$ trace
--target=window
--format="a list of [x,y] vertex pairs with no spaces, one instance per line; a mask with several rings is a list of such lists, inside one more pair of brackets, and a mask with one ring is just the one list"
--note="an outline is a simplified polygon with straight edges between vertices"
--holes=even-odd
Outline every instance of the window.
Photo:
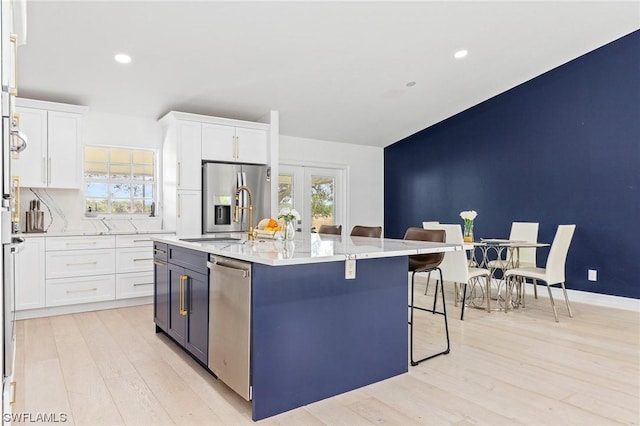
[[155,152],[151,150],[93,146],[85,146],[84,154],[85,210],[89,210],[107,214],[150,214],[152,204],[156,198]]

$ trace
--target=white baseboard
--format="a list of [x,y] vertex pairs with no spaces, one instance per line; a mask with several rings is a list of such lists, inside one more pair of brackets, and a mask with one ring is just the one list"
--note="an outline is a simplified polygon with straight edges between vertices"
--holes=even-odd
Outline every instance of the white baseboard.
[[16,311],[16,320],[45,317],[52,316],[100,310],[134,306],[153,303],[153,296],[144,296],[146,297],[141,297],[108,301],[61,306],[45,308]]
[[[640,312],[640,299],[629,298],[576,290],[567,289],[568,298],[570,302],[582,303],[600,306]],[[554,299],[561,301],[565,300],[560,287],[554,286],[551,288]],[[538,297],[543,297],[548,298],[548,292],[544,283],[538,285]],[[526,295],[533,295],[533,284],[527,282],[526,287]]]

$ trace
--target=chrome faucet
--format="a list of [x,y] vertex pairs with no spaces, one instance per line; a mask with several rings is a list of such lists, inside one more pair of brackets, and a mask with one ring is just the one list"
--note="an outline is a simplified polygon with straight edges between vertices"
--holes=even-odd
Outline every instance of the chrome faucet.
[[[250,188],[244,185],[237,188],[235,196],[236,203],[234,211],[234,215],[233,219],[236,223],[240,221],[240,216],[239,214],[241,209],[249,211],[249,217],[248,240],[254,240],[256,236],[256,232],[253,227],[253,215],[252,194]],[[240,194],[244,191],[246,191],[248,195],[248,206],[240,206]]]

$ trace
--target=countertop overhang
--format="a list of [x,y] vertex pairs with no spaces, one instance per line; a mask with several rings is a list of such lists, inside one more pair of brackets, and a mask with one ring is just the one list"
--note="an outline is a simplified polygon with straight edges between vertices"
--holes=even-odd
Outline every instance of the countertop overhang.
[[364,259],[403,256],[462,250],[462,245],[397,239],[358,237],[318,234],[313,233],[305,235],[298,233],[295,240],[288,241],[265,239],[247,240],[244,234],[243,239],[235,242],[223,241],[208,241],[196,242],[185,241],[174,235],[151,237],[155,241],[240,260],[272,266],[278,266],[341,261],[348,259],[358,260]]

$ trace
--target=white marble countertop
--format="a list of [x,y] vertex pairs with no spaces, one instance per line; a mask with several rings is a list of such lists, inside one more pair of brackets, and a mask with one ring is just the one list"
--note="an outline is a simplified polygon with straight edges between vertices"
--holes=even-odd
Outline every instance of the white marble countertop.
[[[210,241],[196,242],[184,241],[175,236],[154,236],[153,240],[177,246],[250,262],[274,266],[341,261],[348,259],[363,259],[401,256],[459,250],[463,249],[461,245],[392,239],[385,239],[313,234],[302,235],[298,232],[294,241],[285,241],[265,239],[258,239],[254,241],[247,241],[244,233],[243,239],[235,242]],[[208,234],[202,238],[213,236]]]
[[137,231],[127,230],[115,230],[102,232],[86,229],[84,230],[77,230],[59,231],[39,233],[36,232],[32,233],[17,233],[12,235],[19,237],[61,237],[84,236],[100,236],[125,235],[172,234],[176,231],[162,230],[141,230]]

